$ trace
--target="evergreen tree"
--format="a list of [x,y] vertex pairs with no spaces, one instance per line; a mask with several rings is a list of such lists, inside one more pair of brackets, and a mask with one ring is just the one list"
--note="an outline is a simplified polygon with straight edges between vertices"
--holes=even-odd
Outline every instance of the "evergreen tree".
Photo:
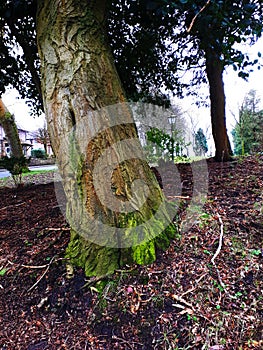
[[199,128],[197,132],[195,134],[195,141],[194,150],[196,154],[200,156],[205,154],[208,150],[207,140],[202,128]]
[[258,111],[258,105],[260,100],[257,98],[255,90],[251,90],[246,96],[242,105],[239,112],[239,120],[236,125],[232,132],[234,144],[234,148],[235,154],[239,155],[243,155],[261,151],[263,148],[263,110]]

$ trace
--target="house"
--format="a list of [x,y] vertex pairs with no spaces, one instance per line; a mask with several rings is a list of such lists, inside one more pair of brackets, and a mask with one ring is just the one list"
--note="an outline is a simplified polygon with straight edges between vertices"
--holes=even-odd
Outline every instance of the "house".
[[[23,151],[23,153],[26,157],[30,157],[31,156],[31,152],[33,149],[38,150],[38,149],[45,150],[43,143],[41,143],[37,135],[37,132],[33,132],[22,129],[19,128],[18,131]],[[0,157],[7,156],[11,155],[10,154],[10,147],[4,131],[1,125],[0,126]],[[47,144],[46,151],[49,157],[53,154],[52,149],[52,148],[49,141]]]

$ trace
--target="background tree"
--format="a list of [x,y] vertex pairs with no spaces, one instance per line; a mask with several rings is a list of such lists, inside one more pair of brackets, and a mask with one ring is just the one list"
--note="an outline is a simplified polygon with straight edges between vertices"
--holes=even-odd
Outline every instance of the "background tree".
[[246,96],[242,105],[239,112],[239,119],[236,124],[235,128],[232,130],[233,140],[235,149],[235,154],[240,155],[250,154],[254,152],[262,151],[263,147],[263,111],[258,110],[258,106],[260,99],[256,95],[256,90],[251,90]]
[[175,138],[171,135],[168,134],[162,130],[161,130],[157,128],[152,128],[146,132],[146,140],[147,138],[146,150],[148,154],[148,158],[152,161],[157,161],[162,158],[162,159],[165,158],[173,161],[174,160],[175,148]]
[[223,73],[226,66],[232,65],[235,70],[240,70],[239,76],[246,78],[249,73],[249,67],[258,63],[258,59],[251,61],[247,55],[243,53],[236,44],[249,41],[252,45],[262,34],[263,5],[261,1],[217,1],[213,0],[203,1],[183,0],[185,1],[170,2],[176,13],[182,20],[180,29],[175,30],[172,40],[176,45],[173,52],[174,56],[169,64],[169,68],[178,72],[182,69],[187,70],[194,68],[193,80],[193,84],[208,81],[210,94],[210,101],[212,132],[215,143],[216,151],[215,159],[220,160],[226,160],[230,158],[232,153],[226,129],[225,104],[225,97],[223,79]]
[[21,143],[19,136],[18,130],[16,125],[14,117],[8,110],[1,99],[0,100],[0,125],[2,126],[9,144],[12,156],[18,158],[18,159],[23,157],[24,156]]
[[208,150],[207,140],[202,128],[199,128],[197,132],[195,134],[195,141],[194,150],[196,154],[196,155],[201,156],[206,154]]
[[37,142],[43,145],[46,156],[48,153],[48,146],[50,143],[50,139],[46,124],[46,122],[43,127],[44,128],[40,128],[34,133],[33,134],[34,138],[38,141]]
[[[138,72],[137,67],[141,62],[145,62],[136,82],[142,91],[151,91],[151,86],[164,86],[180,95],[185,91],[196,94],[200,101],[199,91],[194,89],[200,83],[209,83],[212,132],[215,143],[217,160],[228,160],[231,156],[232,152],[226,128],[225,107],[225,99],[223,79],[223,73],[226,66],[232,65],[235,70],[239,70],[239,76],[244,78],[248,77],[250,67],[259,61],[252,60],[235,45],[244,41],[253,44],[257,38],[261,36],[262,28],[262,3],[258,1],[243,1],[191,0],[175,1],[159,0],[142,2],[132,1],[129,7],[125,9],[124,1],[114,1],[117,5],[114,12],[123,11],[123,16],[114,16],[120,18],[121,25],[111,29],[113,50],[118,42],[120,28],[125,34],[126,42],[118,45],[115,57],[121,78],[125,81],[125,72],[129,66],[132,72]],[[129,92],[136,86],[135,81],[130,78]],[[126,58],[127,50],[132,53],[133,61]],[[152,77],[151,70],[156,76],[156,81]],[[153,64],[149,63],[153,56]],[[188,74],[192,69],[193,75]],[[156,74],[156,70],[162,74]],[[185,80],[189,76],[189,81]]]

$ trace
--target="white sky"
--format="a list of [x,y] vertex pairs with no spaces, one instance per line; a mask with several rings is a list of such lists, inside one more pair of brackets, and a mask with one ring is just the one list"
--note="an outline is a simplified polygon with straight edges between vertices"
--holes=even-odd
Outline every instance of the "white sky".
[[[247,82],[237,76],[237,72],[234,72],[230,66],[225,73],[224,78],[226,101],[226,107],[227,125],[229,133],[235,124],[235,120],[232,114],[233,112],[237,118],[238,116],[238,110],[241,105],[246,94],[252,89],[257,90],[257,95],[261,100],[261,107],[263,110],[263,66],[261,70],[255,69],[255,71],[251,73]],[[34,117],[30,116],[29,109],[23,100],[18,99],[18,93],[14,90],[10,90],[2,96],[3,100],[10,112],[14,114],[19,127],[28,130],[35,130],[44,126],[44,116],[40,117]],[[194,116],[194,119],[198,120],[200,126],[205,130],[210,124],[210,113],[209,108],[197,108],[193,103],[193,99],[189,97],[179,101],[180,104],[184,110]],[[246,51],[250,54],[252,59],[257,58],[257,54],[260,50],[263,56],[263,37],[256,44],[250,47],[248,46],[244,46],[243,53]]]
[[43,128],[45,118],[43,114],[41,117],[34,117],[30,115],[30,108],[28,107],[23,99],[19,98],[19,94],[16,90],[12,89],[9,89],[2,97],[2,99],[8,109],[10,113],[14,114],[17,125],[19,128],[24,129],[30,131],[34,131],[38,129],[39,128]]

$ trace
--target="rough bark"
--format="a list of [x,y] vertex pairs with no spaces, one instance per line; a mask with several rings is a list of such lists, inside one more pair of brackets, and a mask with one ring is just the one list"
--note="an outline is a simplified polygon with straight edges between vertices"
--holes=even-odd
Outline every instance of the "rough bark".
[[20,141],[18,132],[16,124],[13,116],[8,110],[1,99],[0,100],[0,123],[2,126],[4,130],[6,137],[8,140],[12,156],[19,158],[23,157],[23,153],[22,146]]
[[215,159],[218,161],[226,161],[231,159],[232,153],[230,142],[228,137],[226,125],[225,106],[225,98],[223,78],[223,66],[221,62],[220,57],[213,52],[208,49],[206,52],[206,71],[209,83],[210,95],[211,122],[212,128],[212,132],[214,140],[216,152],[215,153]]
[[[170,239],[174,236],[174,227],[170,223],[162,192],[147,163],[138,157],[141,151],[134,122],[129,108],[125,101],[125,95],[115,68],[104,30],[104,21],[106,1],[97,1],[81,2],[77,0],[60,1],[52,0],[41,0],[38,7],[37,37],[42,69],[42,88],[49,132],[62,178],[67,201],[67,217],[72,229],[71,239],[66,253],[75,264],[83,267],[87,275],[100,275],[110,272],[124,264],[134,262],[143,264],[152,262],[155,258],[155,251],[157,247],[164,249],[168,247]],[[137,191],[134,185],[136,179],[142,179],[148,188],[138,186]],[[126,210],[130,205],[134,206],[134,210]],[[116,122],[115,114],[122,117]],[[141,198],[146,199],[141,205]],[[100,163],[101,159],[107,160]]]

